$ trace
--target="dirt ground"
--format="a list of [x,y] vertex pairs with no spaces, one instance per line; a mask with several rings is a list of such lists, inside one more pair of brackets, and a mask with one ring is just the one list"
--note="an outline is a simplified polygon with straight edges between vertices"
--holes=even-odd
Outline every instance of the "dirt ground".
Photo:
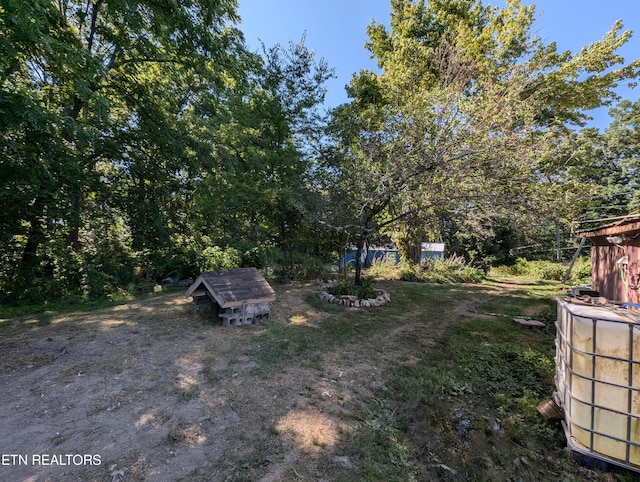
[[[354,462],[340,450],[340,438],[351,431],[353,400],[368,399],[383,383],[382,370],[390,364],[410,365],[414,360],[391,348],[407,338],[420,338],[427,349],[448,320],[415,320],[411,323],[399,323],[392,333],[382,333],[380,339],[325,352],[320,361],[303,366],[286,363],[273,372],[261,366],[260,350],[261,334],[278,324],[300,324],[311,328],[330,315],[309,305],[309,295],[319,288],[315,285],[277,287],[277,301],[273,303],[271,321],[249,326],[224,328],[190,312],[190,300],[176,293],[78,315],[54,318],[45,314],[0,322],[0,422],[3,434],[0,440],[0,480],[23,481],[202,481],[249,480],[259,466],[260,481],[306,480],[299,468],[310,460],[319,465],[349,468]],[[469,299],[448,315],[452,320],[472,307]]]

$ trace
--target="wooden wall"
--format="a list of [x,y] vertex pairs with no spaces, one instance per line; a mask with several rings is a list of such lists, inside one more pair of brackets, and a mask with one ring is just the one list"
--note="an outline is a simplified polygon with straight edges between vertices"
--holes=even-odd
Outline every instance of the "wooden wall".
[[[639,288],[640,280],[639,262],[640,244],[640,238],[631,239],[618,246],[607,242],[605,235],[592,238],[591,258],[592,262],[592,281],[593,289],[609,300],[640,304]],[[628,256],[628,264],[619,264],[617,261],[624,256]]]

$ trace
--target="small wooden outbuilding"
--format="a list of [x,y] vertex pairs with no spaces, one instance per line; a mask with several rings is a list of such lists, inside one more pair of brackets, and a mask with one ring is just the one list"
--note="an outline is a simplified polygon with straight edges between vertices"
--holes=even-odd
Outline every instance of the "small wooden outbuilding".
[[640,273],[639,269],[640,247],[640,214],[616,219],[608,224],[580,232],[581,237],[591,239],[592,288],[602,296],[613,301],[636,304],[640,303]]
[[194,304],[193,309],[197,312],[212,312],[214,317],[222,318],[223,326],[252,324],[254,320],[265,320],[270,318],[270,303],[275,300],[276,296],[273,289],[256,268],[239,268],[202,273],[189,288],[185,294],[185,298],[191,296]]

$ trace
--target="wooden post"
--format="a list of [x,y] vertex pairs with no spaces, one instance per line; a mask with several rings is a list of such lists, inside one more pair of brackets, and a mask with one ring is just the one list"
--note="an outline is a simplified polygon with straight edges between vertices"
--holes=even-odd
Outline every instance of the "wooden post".
[[570,276],[571,272],[572,269],[586,241],[586,237],[582,237],[579,246],[575,252],[567,271],[564,277],[562,283],[566,283]]

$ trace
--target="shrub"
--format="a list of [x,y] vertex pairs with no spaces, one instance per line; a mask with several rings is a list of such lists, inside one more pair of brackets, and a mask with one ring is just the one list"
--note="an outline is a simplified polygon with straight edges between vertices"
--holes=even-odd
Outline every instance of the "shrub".
[[319,258],[312,257],[302,257],[297,260],[293,275],[295,280],[304,281],[308,280],[325,279],[330,277],[330,271]]
[[359,299],[365,299],[374,298],[378,295],[375,289],[375,279],[371,278],[363,278],[361,280],[360,285],[356,285],[353,281],[349,280],[340,282],[330,287],[328,291],[335,296],[347,295],[351,296],[355,296]]
[[577,259],[572,269],[571,275],[571,279],[577,282],[587,282],[591,277],[591,258],[588,256],[584,256]]
[[403,272],[403,270],[400,265],[396,262],[395,257],[383,256],[373,260],[370,267],[367,270],[367,274],[372,277],[387,279],[401,279]]
[[256,246],[244,252],[242,256],[242,267],[255,267],[258,269],[262,269],[274,263],[274,259],[282,256],[280,250],[276,250],[270,247]]
[[566,267],[561,264],[551,262],[547,261],[536,261],[534,270],[537,277],[544,280],[552,280],[561,281],[566,273]]
[[484,277],[484,272],[467,264],[463,257],[454,255],[446,259],[429,259],[422,265],[417,265],[405,262],[397,264],[392,260],[385,259],[375,260],[367,271],[367,275],[389,279],[399,279],[404,281],[417,282],[440,283],[476,283],[481,281]]
[[564,277],[568,266],[555,262],[543,260],[529,261],[520,257],[511,267],[500,267],[496,269],[496,272],[520,276],[527,276],[539,279],[561,281]]
[[446,259],[434,259],[428,260],[418,271],[417,267],[414,272],[419,281],[434,283],[476,283],[481,281],[484,277],[483,271],[467,264],[464,258],[455,254]]

